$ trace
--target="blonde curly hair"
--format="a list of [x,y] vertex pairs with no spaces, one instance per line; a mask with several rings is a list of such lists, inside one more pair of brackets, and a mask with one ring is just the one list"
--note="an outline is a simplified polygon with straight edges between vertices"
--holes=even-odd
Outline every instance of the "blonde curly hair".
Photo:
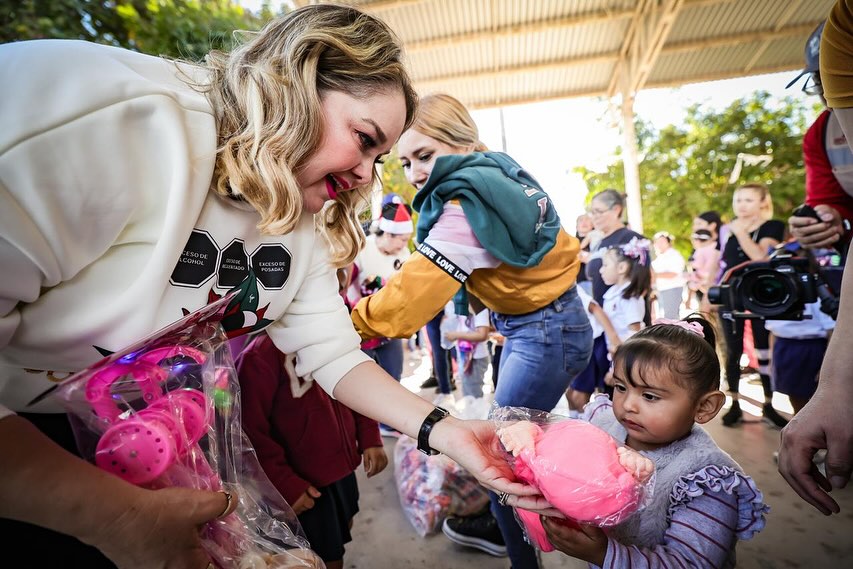
[[[361,99],[380,93],[400,91],[404,96],[406,108],[406,128],[411,124],[417,104],[417,97],[403,63],[401,44],[389,27],[380,20],[350,7],[331,5],[309,5],[274,20],[228,53],[213,51],[206,56],[204,65],[210,73],[210,82],[204,90],[216,113],[219,141],[212,186],[218,194],[245,200],[261,214],[259,229],[264,234],[285,234],[293,230],[303,212],[303,196],[295,176],[318,149],[324,125],[321,106],[323,92],[340,91]],[[375,171],[371,183],[340,195],[333,203],[327,205],[315,218],[316,225],[329,243],[331,263],[343,267],[353,261],[366,239],[357,217],[368,204],[367,196],[378,178]]]

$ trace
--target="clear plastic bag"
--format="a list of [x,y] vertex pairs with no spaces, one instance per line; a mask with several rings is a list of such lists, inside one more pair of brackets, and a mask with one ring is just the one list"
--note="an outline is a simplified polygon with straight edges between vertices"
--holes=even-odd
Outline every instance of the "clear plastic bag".
[[[451,459],[443,455],[428,456],[418,450],[416,440],[403,434],[397,441],[394,451],[394,472],[399,497],[405,515],[421,538],[437,532],[447,516],[470,516],[482,512],[489,504],[488,493],[470,473]],[[487,419],[490,407],[483,398],[466,397],[458,401],[450,394],[436,396],[433,402],[451,412],[453,416],[464,419]]]
[[422,537],[436,533],[447,516],[471,516],[484,510],[489,502],[488,494],[473,476],[451,459],[443,455],[428,456],[418,450],[416,440],[403,434],[397,441],[394,450],[395,479],[400,500],[404,513],[416,532]]
[[[634,451],[619,444],[605,431],[587,422],[536,410],[519,407],[494,407],[491,415],[507,453],[506,457],[518,479],[537,488],[548,501],[568,519],[564,523],[575,526],[579,523],[608,527],[621,523],[649,502],[654,484],[653,464]],[[545,535],[538,514],[516,508],[515,513],[530,543],[544,551],[552,551],[553,547]]]
[[70,377],[55,392],[68,411],[80,452],[101,468],[136,485],[152,489],[178,486],[209,490],[227,490],[240,500],[236,512],[207,524],[202,531],[202,541],[211,558],[219,569],[326,568],[321,559],[312,551],[295,513],[262,471],[252,447],[241,428],[239,385],[225,334],[219,324],[233,302],[232,293],[131,346]]

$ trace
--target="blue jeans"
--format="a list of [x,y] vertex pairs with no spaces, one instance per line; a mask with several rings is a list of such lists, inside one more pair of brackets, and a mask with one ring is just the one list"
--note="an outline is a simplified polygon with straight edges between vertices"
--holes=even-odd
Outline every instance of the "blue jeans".
[[[498,405],[525,407],[549,412],[554,408],[574,377],[586,368],[592,349],[592,332],[587,315],[574,286],[548,305],[531,313],[520,315],[492,314],[495,329],[506,338],[501,356],[499,376],[494,400]],[[507,546],[507,550],[513,569],[536,569],[538,565],[534,549],[524,541],[522,530],[515,518],[511,507],[499,506],[496,493],[490,492],[491,507]]]
[[445,394],[451,393],[451,386],[448,365],[448,355],[447,351],[441,347],[441,340],[442,334],[440,329],[440,325],[444,314],[443,310],[427,323],[426,327],[432,353],[433,373],[438,381],[440,393]]
[[[377,348],[362,350],[390,375],[399,382],[401,378],[403,368],[404,352],[402,339],[392,339]],[[379,424],[383,427],[390,429],[387,425]]]

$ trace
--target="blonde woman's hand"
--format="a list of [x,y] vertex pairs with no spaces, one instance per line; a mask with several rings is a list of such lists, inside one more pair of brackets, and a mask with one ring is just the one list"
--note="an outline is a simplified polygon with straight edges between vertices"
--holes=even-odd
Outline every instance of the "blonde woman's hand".
[[171,569],[202,569],[211,561],[202,544],[200,530],[206,523],[233,512],[238,505],[236,495],[227,501],[225,493],[176,487],[145,491],[134,502],[130,503],[121,516],[104,524],[95,535],[82,537],[84,541],[98,548],[121,569],[147,569],[153,567],[167,567]]
[[497,430],[497,434],[506,450],[516,457],[524,450],[535,450],[535,444],[537,437],[543,432],[540,427],[529,421],[518,421]]
[[728,225],[731,232],[737,236],[741,236],[746,233],[748,233],[748,224],[744,220],[739,218],[734,218]]
[[518,507],[551,516],[563,517],[540,493],[536,488],[518,481],[508,463],[494,424],[489,421],[465,420],[449,417],[436,424],[430,439],[431,446],[442,452],[454,460],[471,473],[486,488],[497,493],[508,493],[506,505]]

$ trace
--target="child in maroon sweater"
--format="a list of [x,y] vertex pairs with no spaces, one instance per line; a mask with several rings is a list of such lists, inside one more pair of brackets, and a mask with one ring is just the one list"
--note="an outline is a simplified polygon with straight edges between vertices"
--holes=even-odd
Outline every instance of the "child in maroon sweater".
[[255,448],[260,464],[271,481],[295,511],[313,549],[324,561],[328,569],[339,569],[343,567],[344,544],[351,541],[350,529],[354,515],[358,512],[358,488],[354,472],[364,456],[365,473],[370,477],[382,471],[388,462],[376,422],[354,412],[330,397],[310,379],[300,378],[295,374],[293,357],[281,353],[265,333],[250,341],[236,360],[241,390],[242,427]]

